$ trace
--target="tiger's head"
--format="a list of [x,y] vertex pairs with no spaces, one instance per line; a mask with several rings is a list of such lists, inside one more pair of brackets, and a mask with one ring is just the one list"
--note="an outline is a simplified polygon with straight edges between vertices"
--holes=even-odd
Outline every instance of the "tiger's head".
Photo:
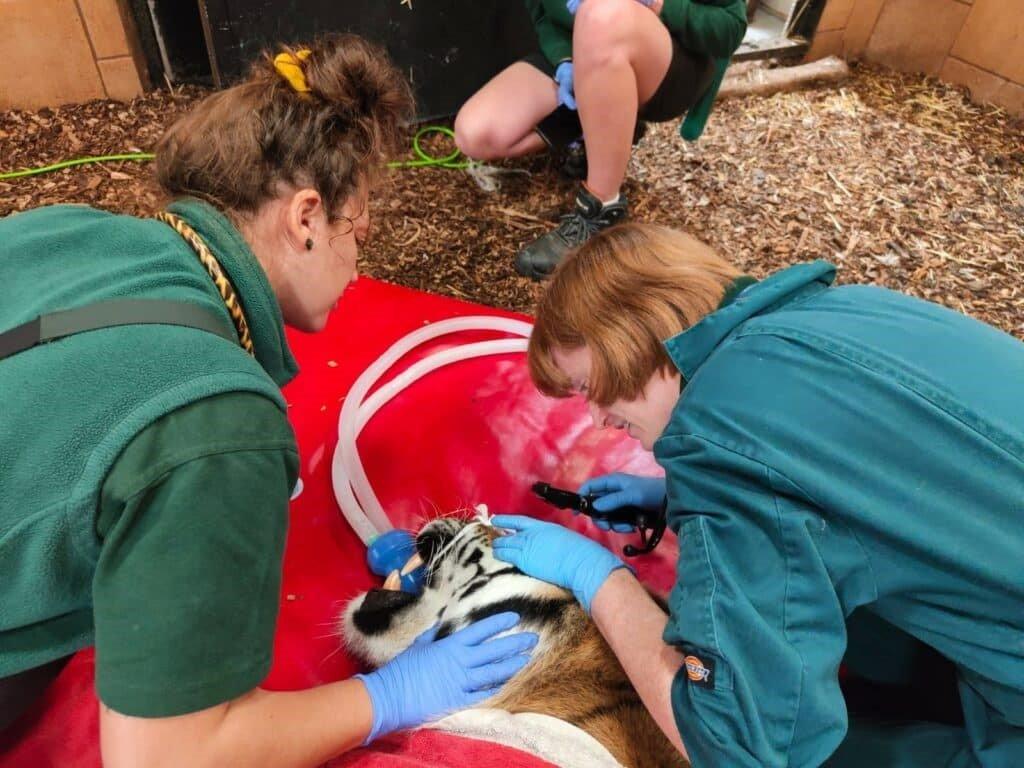
[[533,656],[542,655],[554,632],[563,622],[566,613],[578,607],[571,593],[526,575],[513,566],[496,558],[490,544],[501,532],[482,521],[446,517],[429,522],[417,534],[414,544],[428,571],[425,586],[421,594],[411,594],[396,590],[374,589],[356,596],[343,611],[342,630],[347,648],[355,656],[374,667],[381,666],[409,646],[421,633],[438,623],[437,638],[442,638],[470,623],[500,612],[515,611],[521,618],[517,631],[533,631],[540,637]]

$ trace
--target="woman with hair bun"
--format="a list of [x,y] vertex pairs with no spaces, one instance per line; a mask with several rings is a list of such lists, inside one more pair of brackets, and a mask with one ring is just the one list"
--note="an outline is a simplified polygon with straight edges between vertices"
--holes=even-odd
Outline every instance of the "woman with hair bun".
[[269,693],[258,688],[270,668],[289,500],[298,472],[297,450],[279,388],[298,373],[282,326],[317,332],[356,274],[357,253],[369,230],[368,198],[383,162],[400,144],[413,105],[407,84],[380,49],[353,35],[335,35],[257,62],[245,82],[207,97],[169,129],[157,148],[157,180],[172,202],[152,220],[72,205],[29,210],[0,221],[0,418],[0,732],[30,706],[75,651],[95,643],[103,761],[108,766],[218,765],[313,766],[380,735],[477,702],[521,667],[537,637],[525,632],[491,640],[517,623],[515,614],[496,615],[435,642],[431,632],[377,672],[303,691]]

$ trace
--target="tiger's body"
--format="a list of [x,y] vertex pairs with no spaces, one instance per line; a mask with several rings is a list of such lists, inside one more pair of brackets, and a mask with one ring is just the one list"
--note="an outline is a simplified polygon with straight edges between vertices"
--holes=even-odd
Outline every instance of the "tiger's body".
[[528,712],[549,715],[577,726],[598,741],[626,768],[683,768],[687,765],[650,716],[610,648],[591,619],[567,591],[525,575],[492,555],[491,543],[497,532],[486,525],[445,517],[427,524],[417,536],[416,546],[430,573],[420,596],[389,590],[372,590],[356,597],[346,608],[343,619],[344,640],[352,653],[371,665],[380,666],[408,647],[419,634],[439,622],[438,637],[443,637],[469,623],[502,611],[515,611],[522,617],[518,629],[537,633],[540,638],[529,664],[481,706],[517,713]]

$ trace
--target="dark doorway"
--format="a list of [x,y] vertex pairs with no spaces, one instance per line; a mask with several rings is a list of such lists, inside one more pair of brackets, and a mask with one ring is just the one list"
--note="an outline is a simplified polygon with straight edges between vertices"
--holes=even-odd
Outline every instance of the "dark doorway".
[[214,78],[224,85],[237,78],[260,51],[275,44],[304,41],[328,31],[351,31],[385,46],[396,63],[407,73],[416,94],[420,119],[453,114],[471,94],[498,71],[535,48],[536,40],[524,3],[513,0],[482,2],[476,0],[265,0],[200,0]]

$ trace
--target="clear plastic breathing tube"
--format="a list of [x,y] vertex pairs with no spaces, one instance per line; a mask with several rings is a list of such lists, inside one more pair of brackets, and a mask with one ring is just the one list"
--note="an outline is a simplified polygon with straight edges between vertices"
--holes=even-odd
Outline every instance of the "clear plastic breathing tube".
[[[332,483],[336,499],[346,519],[365,544],[393,527],[373,491],[358,454],[357,439],[363,428],[380,408],[405,388],[426,374],[451,363],[488,355],[525,352],[532,326],[525,321],[489,316],[465,316],[437,322],[412,332],[396,342],[360,375],[351,388],[343,404],[339,419],[339,437],[332,463]],[[475,342],[440,350],[417,362],[378,390],[367,400],[367,393],[396,362],[418,346],[438,337],[464,331],[492,331],[511,334],[517,337]]]

